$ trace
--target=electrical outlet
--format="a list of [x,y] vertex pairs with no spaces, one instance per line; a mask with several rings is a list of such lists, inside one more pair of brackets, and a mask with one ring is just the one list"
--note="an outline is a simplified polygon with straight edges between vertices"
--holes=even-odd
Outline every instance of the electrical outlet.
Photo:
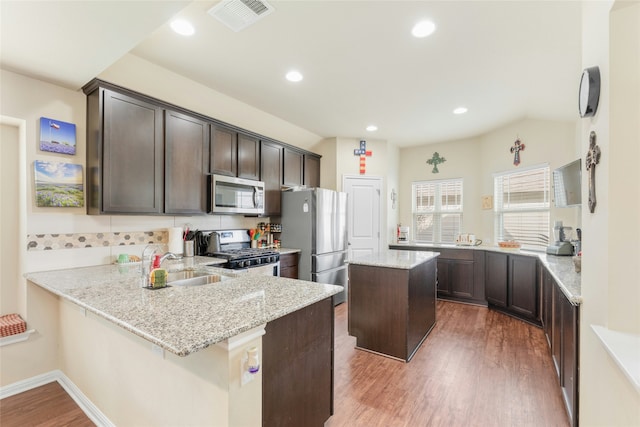
[[159,346],[155,344],[152,344],[151,347],[152,353],[162,359],[164,359],[164,349],[163,349]]

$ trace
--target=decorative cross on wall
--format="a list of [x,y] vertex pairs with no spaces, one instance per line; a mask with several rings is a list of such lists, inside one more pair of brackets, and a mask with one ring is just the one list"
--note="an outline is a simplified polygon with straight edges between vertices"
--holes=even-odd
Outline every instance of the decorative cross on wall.
[[595,174],[596,165],[599,163],[601,152],[600,148],[596,144],[596,133],[592,130],[590,133],[590,138],[589,149],[586,156],[586,169],[590,172],[589,177],[589,191],[588,204],[590,212],[594,214],[596,203]]
[[438,165],[445,162],[447,160],[443,157],[440,157],[439,153],[438,152],[434,152],[433,157],[425,162],[428,163],[426,164],[433,165],[432,173],[439,173],[439,171],[437,167]]
[[519,152],[524,150],[525,149],[525,145],[521,143],[522,142],[518,139],[514,142],[514,146],[510,148],[510,152],[515,154],[514,155],[514,159],[513,164],[517,167],[520,163],[520,157]]
[[372,151],[367,151],[366,148],[366,141],[362,140],[360,142],[360,148],[358,149],[354,149],[354,155],[359,156],[360,156],[360,160],[359,173],[363,175],[364,173],[365,175],[366,161],[366,157],[368,157],[372,156]]

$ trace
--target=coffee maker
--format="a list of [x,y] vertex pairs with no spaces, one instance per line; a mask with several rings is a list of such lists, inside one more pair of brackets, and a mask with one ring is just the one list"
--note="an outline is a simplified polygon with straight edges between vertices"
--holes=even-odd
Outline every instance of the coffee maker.
[[546,253],[559,256],[569,256],[573,255],[574,249],[572,244],[567,237],[567,232],[573,228],[563,226],[562,221],[556,221],[553,230],[554,238],[555,242],[547,247]]

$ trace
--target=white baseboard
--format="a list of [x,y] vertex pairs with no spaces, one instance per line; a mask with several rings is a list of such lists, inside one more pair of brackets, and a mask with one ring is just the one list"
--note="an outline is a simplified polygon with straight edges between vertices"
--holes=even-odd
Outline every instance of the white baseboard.
[[52,382],[57,381],[90,419],[99,427],[116,427],[82,392],[61,370],[56,370],[20,381],[0,388],[0,399],[6,398]]

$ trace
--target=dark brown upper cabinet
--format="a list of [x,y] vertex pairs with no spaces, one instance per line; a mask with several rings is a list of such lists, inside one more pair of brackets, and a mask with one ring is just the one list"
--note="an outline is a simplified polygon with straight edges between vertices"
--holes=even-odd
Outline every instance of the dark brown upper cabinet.
[[87,210],[89,214],[109,213],[114,214],[157,214],[163,211],[163,124],[162,109],[150,102],[102,88],[97,88],[87,94]]
[[220,125],[215,124],[211,126],[211,167],[210,172],[212,173],[238,177],[248,179],[259,180],[260,174],[260,140],[257,138]]
[[207,214],[207,182],[206,178],[209,164],[209,125],[206,121],[184,114],[168,110],[165,113],[165,183],[164,212],[170,214]]
[[261,171],[260,178],[265,184],[265,215],[280,215],[281,211],[281,188],[283,180],[283,153],[284,149],[282,145],[273,142],[261,141],[260,145],[261,149],[260,156]]
[[211,124],[211,145],[210,172],[212,173],[233,176],[237,176],[237,131],[223,126]]
[[320,187],[320,157],[316,155],[304,153],[304,179],[303,183],[306,187],[311,188]]
[[260,178],[260,139],[242,133],[238,133],[237,141],[237,176],[241,178],[259,180]]
[[303,167],[304,153],[287,147],[285,147],[283,155],[284,157],[284,167],[283,184],[286,186],[301,186],[303,183]]
[[203,214],[207,212],[207,175],[213,173],[265,181],[265,215],[280,215],[281,185],[298,186],[303,184],[314,187],[319,185],[320,156],[252,133],[180,107],[95,78],[83,87],[87,100],[87,213],[92,214],[157,214],[184,215]]

